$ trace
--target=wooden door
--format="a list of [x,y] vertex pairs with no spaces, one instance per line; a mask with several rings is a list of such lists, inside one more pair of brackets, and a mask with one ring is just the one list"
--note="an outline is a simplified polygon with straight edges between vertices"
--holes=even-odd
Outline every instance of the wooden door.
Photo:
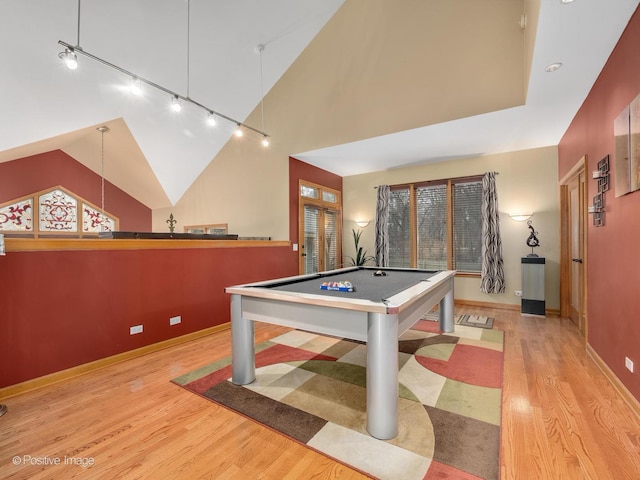
[[560,310],[561,316],[571,319],[586,338],[588,325],[586,280],[587,268],[587,200],[586,179],[587,159],[585,155],[560,182],[561,202],[561,247]]
[[570,250],[571,262],[570,275],[571,279],[570,284],[570,305],[569,316],[583,334],[585,333],[585,290],[584,273],[585,269],[584,226],[584,205],[585,189],[584,173],[581,173],[568,184],[569,198]]

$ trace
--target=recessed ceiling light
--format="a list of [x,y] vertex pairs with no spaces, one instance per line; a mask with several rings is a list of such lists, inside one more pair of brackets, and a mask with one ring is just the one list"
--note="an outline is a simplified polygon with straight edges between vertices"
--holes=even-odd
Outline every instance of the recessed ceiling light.
[[553,63],[547,66],[545,69],[546,72],[552,72],[556,71],[561,68],[563,64],[560,62],[555,62],[557,63]]

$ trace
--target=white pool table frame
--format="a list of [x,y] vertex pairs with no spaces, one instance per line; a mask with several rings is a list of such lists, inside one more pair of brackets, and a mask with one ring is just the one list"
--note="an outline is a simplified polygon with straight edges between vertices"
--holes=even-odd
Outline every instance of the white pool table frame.
[[[255,381],[254,321],[259,321],[318,333],[367,342],[367,430],[374,438],[391,439],[397,435],[398,379],[398,337],[412,326],[438,303],[439,307],[439,326],[441,331],[449,333],[454,331],[454,281],[455,271],[440,271],[426,280],[406,289],[382,302],[285,291],[267,288],[276,281],[312,279],[318,275],[304,275],[225,288],[231,296],[232,362],[232,382],[241,386]],[[355,270],[351,268],[322,273],[345,272]]]

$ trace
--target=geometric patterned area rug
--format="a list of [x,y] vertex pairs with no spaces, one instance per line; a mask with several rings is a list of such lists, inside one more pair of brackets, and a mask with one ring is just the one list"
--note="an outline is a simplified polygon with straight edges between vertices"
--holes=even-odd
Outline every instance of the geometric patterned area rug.
[[456,326],[454,334],[439,334],[437,323],[421,320],[399,338],[399,435],[391,440],[377,440],[366,432],[366,343],[293,330],[256,346],[256,380],[251,384],[242,386],[232,385],[230,358],[225,358],[177,378],[172,381],[190,391],[209,399],[315,450],[374,478],[387,479],[499,479],[500,427],[503,373],[503,331]]
[[[491,329],[493,328],[494,318],[490,317],[476,315],[460,314],[454,314],[454,318],[455,324],[463,325],[482,328]],[[438,321],[439,319],[437,311],[431,311],[422,317],[423,319],[431,321]]]

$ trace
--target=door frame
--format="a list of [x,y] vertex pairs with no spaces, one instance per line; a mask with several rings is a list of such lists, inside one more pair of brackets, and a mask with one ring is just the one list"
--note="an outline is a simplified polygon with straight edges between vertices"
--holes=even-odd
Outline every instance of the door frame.
[[582,248],[583,254],[582,289],[583,291],[582,306],[584,321],[584,340],[586,344],[588,336],[588,315],[587,302],[588,294],[587,287],[588,243],[587,239],[588,229],[588,187],[587,182],[588,176],[588,158],[585,154],[559,181],[560,198],[560,315],[564,318],[569,318],[570,314],[572,286],[571,277],[572,262],[571,243],[571,225],[569,189],[569,184],[578,178],[580,174],[584,174],[584,192],[582,204],[583,242]]
[[[338,190],[308,181],[299,179],[298,192],[298,211],[299,259],[298,263],[299,267],[299,274],[305,274],[305,232],[304,209],[305,204],[317,207],[320,211],[320,237],[319,241],[320,245],[319,252],[320,256],[318,266],[320,271],[324,271],[326,265],[324,255],[325,231],[325,208],[337,212],[336,253],[338,261],[338,266],[342,266],[342,231],[343,227],[342,222],[342,192]],[[310,187],[317,190],[318,198],[304,197],[301,192],[302,186]],[[327,192],[336,196],[336,202],[328,201],[323,199],[323,192]]]

